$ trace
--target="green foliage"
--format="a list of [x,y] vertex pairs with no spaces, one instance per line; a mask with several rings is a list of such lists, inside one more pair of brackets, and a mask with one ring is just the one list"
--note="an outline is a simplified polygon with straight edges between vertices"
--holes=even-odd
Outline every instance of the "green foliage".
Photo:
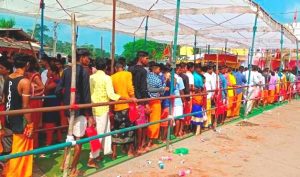
[[[31,31],[30,29],[26,31],[31,35],[32,35],[33,32],[35,33],[33,35],[33,36],[35,39],[40,40],[41,34],[41,26],[40,24],[36,24],[35,29],[34,31],[32,29]],[[46,38],[50,36],[45,35],[45,33],[50,32],[50,29],[46,26],[44,25],[43,29],[44,33],[44,41],[46,41]]]
[[144,39],[140,39],[134,42],[130,42],[124,45],[124,50],[122,54],[127,60],[128,62],[134,60],[135,58],[136,52],[139,51],[143,50],[149,52],[150,58],[153,60],[161,60],[163,57],[163,51],[166,46],[166,44],[159,43],[154,41],[147,41],[146,45],[145,47],[145,43]]
[[3,18],[1,18],[0,21],[0,28],[13,28],[15,25],[16,24],[14,19],[9,19],[7,20]]
[[98,59],[101,58],[110,58],[110,53],[109,53],[104,50],[102,51],[101,49],[97,48],[96,48],[91,44],[86,44],[82,45],[79,47],[86,48],[90,51],[92,58]]
[[[94,58],[102,58],[103,53],[104,54],[104,58],[106,57],[110,57],[110,54],[104,50],[105,51],[101,51],[101,49],[97,48],[96,48],[92,45],[84,44],[86,45],[78,46],[76,47],[81,48],[88,48],[91,53],[91,57]],[[68,54],[66,55],[71,55],[72,52],[71,47],[72,49],[72,45],[70,42],[66,42],[58,40],[57,39],[56,47],[56,51],[59,53]],[[50,30],[47,26],[44,26],[44,45],[50,47],[48,48],[52,48],[54,40],[53,37],[46,34],[46,33],[51,31]],[[36,24],[36,25],[33,36],[36,40],[40,40],[41,34],[41,26],[40,24]],[[27,30],[27,31],[31,36],[33,32],[32,30]]]

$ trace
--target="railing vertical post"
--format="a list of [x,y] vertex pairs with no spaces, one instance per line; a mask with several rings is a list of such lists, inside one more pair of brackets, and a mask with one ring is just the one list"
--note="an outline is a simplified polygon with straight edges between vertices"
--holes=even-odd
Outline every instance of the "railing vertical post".
[[[72,27],[72,67],[71,84],[71,88],[75,88],[76,86],[76,24],[75,13],[72,13],[71,19]],[[68,147],[65,152],[66,154],[66,158],[64,162],[64,167],[63,176],[66,177],[68,176],[69,162],[70,162],[71,154],[70,147]],[[69,125],[68,132],[68,136],[73,136],[73,127],[75,115],[75,111],[71,109],[70,114]],[[75,99],[76,93],[73,91],[71,91],[70,100],[70,105],[74,105],[75,103]]]
[[[174,39],[172,55],[172,69],[171,76],[170,93],[172,95],[174,95],[174,79],[176,63],[177,47],[178,30],[179,26],[179,18],[180,4],[180,0],[177,0],[176,16],[175,27]],[[168,126],[167,138],[166,147],[168,151],[169,149],[170,142],[171,130],[171,121],[169,121]],[[173,103],[171,98],[170,105],[169,114],[172,115],[173,113]]]

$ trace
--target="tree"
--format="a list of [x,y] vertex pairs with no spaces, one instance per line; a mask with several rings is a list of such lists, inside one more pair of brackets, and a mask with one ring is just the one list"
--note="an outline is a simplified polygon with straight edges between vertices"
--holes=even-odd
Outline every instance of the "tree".
[[91,57],[95,59],[104,58],[110,58],[110,53],[109,53],[104,50],[103,52],[101,49],[97,48],[96,49],[93,45],[89,44],[85,44],[80,46],[82,48],[86,48],[90,51],[91,55]]
[[[35,27],[34,31],[32,30],[31,29],[27,30],[27,31],[31,36],[33,32],[34,32],[33,36],[36,40],[40,40],[41,36],[41,26],[40,24],[36,24]],[[44,33],[44,38],[45,39],[47,38],[45,36],[49,37],[49,36],[45,34],[46,33],[50,31],[50,29],[45,25],[44,25],[43,29]],[[43,40],[45,41],[46,44],[46,40]]]
[[[91,53],[91,57],[94,58],[101,58],[102,56],[102,52],[104,55],[104,57],[110,57],[110,54],[104,50],[103,53],[100,48],[96,48],[92,45],[87,44],[80,46],[76,46],[79,48],[88,48]],[[56,51],[59,53],[70,55],[72,54],[72,49],[71,51],[72,45],[70,42],[68,42],[57,40],[56,47]],[[47,35],[47,31],[48,32],[51,30],[46,26],[44,24],[44,45],[49,47],[52,48],[54,40],[52,36]],[[36,24],[33,36],[35,39],[39,41],[41,36],[41,26],[40,24]],[[31,36],[33,32],[33,30],[27,30],[27,31]]]
[[13,28],[15,25],[15,20],[13,19],[5,20],[7,19],[1,18],[0,21],[0,28]]
[[146,46],[145,48],[145,41],[142,39],[141,39],[134,42],[130,42],[126,44],[123,46],[124,50],[122,54],[127,60],[129,62],[134,60],[135,56],[137,51],[143,50],[149,52],[150,58],[154,59],[155,60],[161,60],[163,57],[163,51],[166,46],[166,44],[159,43],[154,41],[147,41]]

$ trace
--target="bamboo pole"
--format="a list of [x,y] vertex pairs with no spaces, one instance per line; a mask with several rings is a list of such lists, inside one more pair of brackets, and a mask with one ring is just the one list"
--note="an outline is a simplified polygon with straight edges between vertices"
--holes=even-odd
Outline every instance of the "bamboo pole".
[[54,38],[53,43],[53,56],[56,57],[57,42],[57,31],[58,23],[56,22],[54,22],[53,31]]
[[[172,69],[171,76],[170,93],[172,95],[174,95],[174,80],[176,64],[177,52],[177,40],[178,36],[179,20],[180,4],[180,0],[177,0],[176,14],[175,27],[174,39],[172,55]],[[166,149],[169,150],[170,140],[171,126],[169,121],[168,128]],[[174,105],[171,100],[170,108],[169,109],[169,113],[172,114]]]
[[149,16],[146,17],[145,31],[144,42],[144,47],[146,51],[147,45],[147,38],[148,26],[148,22]]
[[225,48],[224,51],[225,49],[225,54],[227,54],[227,48],[228,40],[226,38],[225,43]]
[[38,60],[38,58],[32,46],[30,41],[28,41],[28,45],[29,45],[33,55],[36,60]]
[[134,57],[135,59],[135,52],[136,54],[135,50],[136,36],[134,35],[133,39],[132,52],[132,59],[135,60]]
[[[76,24],[75,13],[72,13],[71,19],[72,27],[72,66],[71,85],[71,89],[76,88]],[[66,158],[64,163],[64,167],[63,176],[66,177],[68,176],[68,172],[70,159],[71,155],[70,147],[69,147],[65,149]],[[74,110],[70,110],[70,115],[68,132],[68,136],[72,136],[73,138],[73,127],[75,115],[75,111]],[[75,91],[71,91],[70,94],[70,105],[74,105],[75,103],[75,98],[76,94]]]
[[114,72],[114,68],[115,56],[115,30],[116,14],[116,0],[112,0],[113,4],[113,12],[112,17],[113,15],[112,26],[112,34],[111,49],[111,74],[115,73]]
[[194,53],[193,51],[194,55],[194,65],[196,62],[196,54],[197,40],[197,36],[195,33],[194,40]]
[[[259,10],[258,6],[257,8],[257,12],[255,18],[253,30],[252,42],[249,54],[248,71],[249,72],[247,81],[247,85],[249,86],[250,82],[250,80],[252,69],[252,64],[254,49],[256,33],[257,29],[257,25]],[[247,101],[245,101],[245,110],[244,117],[248,116],[247,115]],[[248,97],[249,92],[249,88],[248,86],[247,88],[246,95]]]

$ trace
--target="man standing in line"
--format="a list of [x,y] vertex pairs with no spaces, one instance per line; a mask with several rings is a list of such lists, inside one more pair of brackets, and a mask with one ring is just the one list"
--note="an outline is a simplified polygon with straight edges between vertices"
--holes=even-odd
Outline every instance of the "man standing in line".
[[236,84],[236,80],[232,72],[232,69],[230,68],[228,68],[227,79],[228,90],[227,93],[228,98],[227,102],[228,100],[227,111],[227,117],[230,118],[234,116],[234,110],[235,106],[234,105],[236,92],[234,88],[235,88]]
[[[241,105],[243,94],[243,88],[236,88],[236,106],[234,107],[233,116],[239,116],[240,112]],[[241,87],[245,85],[246,84],[246,80],[245,76],[241,73],[243,72],[244,68],[243,66],[240,66],[238,71],[233,73],[235,74],[234,75],[236,80],[236,85],[237,83],[236,87]]]
[[256,95],[257,84],[259,84],[259,79],[257,75],[257,70],[256,66],[252,66],[252,71],[249,70],[245,72],[246,79],[248,80],[249,74],[250,72],[250,80],[246,82],[250,83],[249,84],[248,87],[249,85],[248,91],[248,95],[246,95],[247,102],[246,109],[246,115],[247,115],[251,112],[255,101]]
[[[147,71],[144,67],[148,65],[149,56],[148,52],[142,51],[138,51],[137,54],[137,64],[129,68],[129,70],[132,74],[133,85],[134,87],[135,96],[137,99],[141,99],[148,98],[147,81]],[[139,103],[138,108],[140,115],[138,119],[136,121],[136,125],[141,125],[147,123],[146,114],[146,112],[150,113],[150,109],[148,103],[142,102],[144,103]],[[141,128],[137,130],[138,153],[144,153],[145,151],[144,146],[146,143],[145,141],[147,128]]]
[[[114,92],[113,83],[111,77],[106,74],[105,71],[107,67],[105,60],[96,60],[96,66],[97,72],[90,76],[90,83],[91,99],[92,103],[108,102],[111,100],[116,101],[120,99],[125,100],[130,100],[130,97],[122,97]],[[92,107],[94,117],[95,115],[97,134],[110,133],[109,105],[105,105],[107,106]],[[112,140],[111,136],[106,136],[105,138],[101,138],[100,140],[103,147],[103,151],[104,155],[112,154],[112,148],[111,150]],[[89,167],[94,167],[94,158],[95,159],[99,158],[100,150],[90,153],[90,159],[88,165],[92,165]],[[116,154],[113,154],[113,159],[116,158]]]
[[204,74],[205,78],[205,83],[206,91],[210,91],[207,94],[206,108],[207,112],[206,111],[207,116],[207,120],[204,125],[205,128],[209,128],[210,125],[211,127],[212,119],[212,111],[210,110],[212,105],[212,100],[214,92],[211,91],[216,89],[216,78],[214,73],[213,72],[213,68],[210,66],[206,66],[208,67],[203,67]]
[[[90,53],[87,49],[77,49],[76,54],[77,65],[76,66],[76,95],[75,100],[76,104],[84,104],[91,103],[90,85],[89,80],[89,75],[80,63],[81,58],[89,57]],[[73,136],[67,137],[68,141],[73,139],[78,140],[84,136],[86,130],[87,124],[92,127],[94,124],[94,119],[92,115],[91,108],[75,110],[75,117],[73,125]],[[72,74],[71,67],[67,67],[64,71],[61,79],[55,90],[56,95],[62,98],[64,105],[70,105],[70,93],[73,88],[71,88],[71,76]],[[65,151],[61,167],[62,171],[65,168],[70,168],[70,176],[77,176],[82,173],[77,169],[77,165],[80,157],[82,146],[81,144],[76,144],[74,147],[74,153],[72,162],[70,167],[64,167],[65,162],[66,158],[66,151]],[[65,113],[66,117],[70,117],[70,113],[68,109]],[[92,164],[88,165],[92,167]]]
[[[184,95],[189,95],[190,93],[190,85],[189,78],[186,73],[187,71],[187,64],[183,63],[181,63],[180,66],[180,71],[179,75],[182,79],[185,87],[183,91]],[[184,99],[183,110],[183,114],[190,114],[191,112],[190,97],[186,97],[182,99]],[[188,133],[189,125],[190,125],[190,121],[191,117],[190,116],[186,116],[184,119],[183,124],[183,131],[182,135],[184,135],[184,133]]]
[[[119,61],[115,64],[115,67],[116,73],[111,76],[112,81],[114,89],[115,92],[119,95],[124,98],[131,99],[135,100],[134,90],[132,82],[132,75],[129,71],[125,71],[125,62]],[[128,113],[129,111],[129,105],[130,104],[127,103],[123,104],[118,104],[114,105],[114,115],[115,113],[114,119],[113,130],[117,130],[130,127],[133,126],[133,122],[130,121]],[[130,131],[118,134],[112,135],[113,150],[113,154],[112,157],[116,157],[117,155],[117,145],[119,144],[124,146],[128,145],[128,156],[132,156],[135,154],[134,147],[134,143],[135,133],[132,129],[132,131]]]
[[[174,91],[174,95],[176,96],[180,96],[184,95],[184,88],[185,90],[183,79],[179,76],[180,72],[180,65],[177,65],[176,68],[174,78],[175,84]],[[183,115],[183,104],[185,99],[182,97],[178,98],[175,98],[174,103],[173,112],[173,116],[175,117]],[[176,125],[174,131],[174,135],[177,137],[179,137],[183,135],[183,118],[179,119],[176,119],[175,124],[176,122]]]
[[269,70],[269,68],[266,68],[263,70],[263,74],[262,74],[264,78],[264,83],[262,95],[262,102],[264,106],[267,105],[268,101],[268,96],[269,98],[268,94],[269,88],[269,83],[271,76]]
[[201,127],[203,124],[203,108],[204,96],[202,95],[204,91],[204,76],[200,73],[202,73],[201,66],[200,64],[196,64],[195,67],[195,71],[193,72],[194,80],[194,94],[200,94],[192,97],[192,113],[196,113],[196,114],[192,116],[191,124],[195,127],[195,134],[197,135],[201,134]]
[[[12,71],[13,68],[12,67],[11,63],[10,63],[6,60],[0,60],[0,111],[5,111],[5,98],[3,92],[4,94],[4,89],[5,81],[6,81],[8,76]],[[5,116],[0,116],[0,119],[2,127],[5,125]]]
[[[189,82],[190,93],[188,94],[193,94],[194,92],[194,78],[193,74],[194,70],[194,64],[193,62],[189,62],[188,64],[187,62],[187,68],[186,75],[188,76]],[[192,116],[187,116],[185,121],[188,128],[186,130],[188,134],[191,130],[191,122]],[[189,107],[190,113],[192,110],[192,97],[190,97]]]
[[45,54],[43,54],[41,60],[41,64],[44,69],[41,73],[41,77],[43,85],[45,85],[47,81],[48,77],[47,78],[47,73],[50,68],[50,66],[51,58],[49,57]]
[[[14,56],[14,62],[15,72],[9,75],[5,83],[4,91],[6,106],[6,111],[15,110],[25,109],[29,109],[30,91],[30,82],[24,75],[29,66],[30,56],[23,54],[18,54]],[[7,117],[8,128],[12,130],[13,134],[12,150],[11,154],[20,153],[20,152],[29,151],[33,149],[33,141],[32,137],[33,129],[33,123],[31,119],[31,113],[28,114],[8,116]],[[25,177],[32,176],[33,160],[33,155],[24,156],[12,159],[9,160],[4,170],[5,177]]]

